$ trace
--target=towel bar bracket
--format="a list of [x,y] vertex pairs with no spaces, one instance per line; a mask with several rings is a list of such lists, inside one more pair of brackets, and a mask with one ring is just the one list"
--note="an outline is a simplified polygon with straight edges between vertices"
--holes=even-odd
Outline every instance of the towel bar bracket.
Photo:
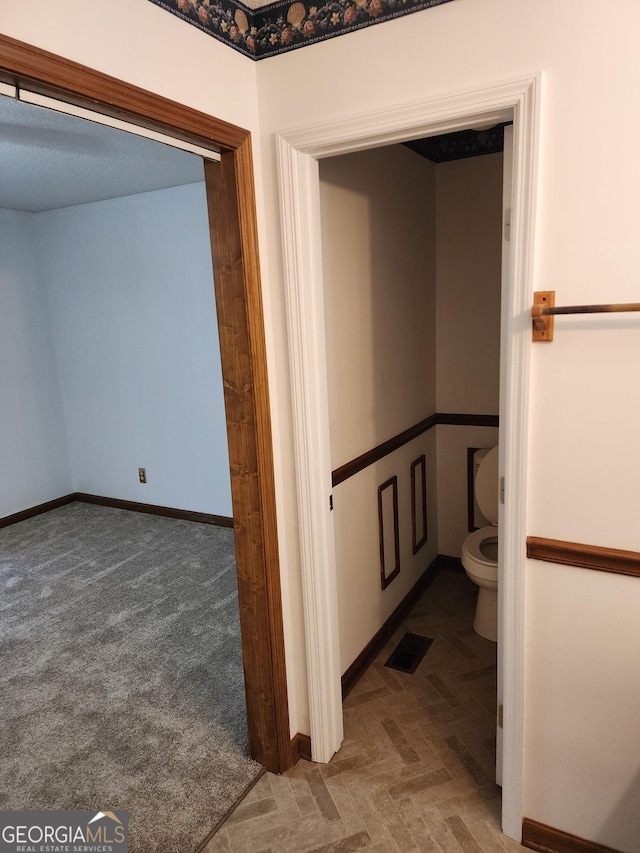
[[534,293],[534,305],[532,309],[532,342],[549,342],[553,341],[554,327],[554,316],[541,314],[541,309],[545,307],[553,307],[555,304],[555,291],[538,291]]
[[567,306],[555,306],[555,291],[539,291],[534,293],[534,304],[531,309],[532,321],[532,341],[553,341],[553,319],[554,315],[640,312],[640,303],[595,304]]

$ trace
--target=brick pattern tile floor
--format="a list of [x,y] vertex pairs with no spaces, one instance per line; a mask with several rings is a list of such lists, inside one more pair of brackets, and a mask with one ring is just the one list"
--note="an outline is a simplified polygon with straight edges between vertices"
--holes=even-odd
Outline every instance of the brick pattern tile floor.
[[[442,569],[405,621],[344,701],[345,738],[341,749],[327,765],[301,761],[282,776],[265,774],[207,845],[203,853],[376,853],[507,853],[524,849],[500,831],[501,792],[495,781],[496,646],[475,634],[472,625],[477,589],[461,570]],[[385,667],[384,663],[406,631],[435,639],[413,676]]]

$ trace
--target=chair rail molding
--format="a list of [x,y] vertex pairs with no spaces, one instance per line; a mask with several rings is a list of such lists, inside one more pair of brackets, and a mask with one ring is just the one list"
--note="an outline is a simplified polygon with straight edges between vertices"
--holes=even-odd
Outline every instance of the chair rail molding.
[[512,232],[509,257],[509,295],[503,300],[501,380],[506,391],[500,415],[502,456],[508,474],[507,509],[501,534],[503,553],[511,572],[502,579],[501,624],[505,678],[503,831],[514,839],[521,839],[523,808],[524,626],[525,517],[530,323],[528,311],[533,293],[532,275],[540,73],[471,91],[452,93],[421,102],[353,116],[345,120],[283,131],[276,137],[278,161],[291,386],[295,437],[294,448],[300,528],[302,573],[313,759],[327,762],[342,740],[341,676],[337,651],[338,625],[333,521],[329,509],[331,474],[322,273],[318,159],[451,131],[506,121],[514,121]]

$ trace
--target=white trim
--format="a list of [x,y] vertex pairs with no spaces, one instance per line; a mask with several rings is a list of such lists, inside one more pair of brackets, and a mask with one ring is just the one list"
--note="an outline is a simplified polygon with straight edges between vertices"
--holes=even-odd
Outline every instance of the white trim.
[[521,840],[523,809],[525,682],[525,591],[527,478],[531,331],[530,308],[533,299],[534,283],[533,271],[541,76],[537,75],[514,107],[513,172],[513,192],[510,236],[511,246],[511,287],[504,307],[501,355],[501,469],[509,473],[505,489],[505,523],[502,528],[502,570],[499,587],[499,609],[502,641],[500,647],[504,703],[502,824],[505,835]]
[[[503,133],[502,196],[501,274],[500,365],[500,401],[506,400],[506,357],[509,345],[508,328],[508,319],[511,308],[509,294],[512,288],[513,274],[511,243],[511,215],[513,203],[513,179],[514,141],[513,126],[506,126]],[[504,710],[503,677],[504,660],[503,649],[503,628],[501,614],[501,606],[499,606],[498,621],[497,676],[497,696],[498,718],[496,722],[496,782],[501,788],[503,784],[503,732],[501,706]],[[503,537],[499,537],[499,568],[504,575],[504,544]],[[505,525],[504,496],[499,506],[499,524]],[[499,460],[499,476],[505,473],[504,460],[501,454]],[[502,580],[498,587],[498,599],[501,604],[504,593]],[[507,412],[502,411],[503,423]]]
[[523,810],[524,689],[524,597],[527,435],[530,326],[527,311],[534,291],[532,275],[540,74],[523,79],[339,121],[286,132],[277,137],[278,151],[295,440],[294,445],[300,519],[302,573],[313,759],[326,762],[340,745],[342,729],[339,658],[337,651],[338,627],[333,530],[328,508],[331,462],[330,457],[317,159],[504,120],[514,119],[514,171],[511,240],[512,287],[503,309],[503,400],[501,408],[501,457],[508,475],[506,512],[500,538],[506,571],[501,580],[501,613],[504,685],[503,830],[508,836],[520,841]]
[[8,84],[0,82],[0,95],[15,98],[17,97],[17,90],[15,86]]
[[[279,147],[285,272],[289,347],[292,354],[291,373],[297,491],[299,515],[306,656],[308,669],[312,755],[314,761],[328,762],[342,743],[343,728],[338,631],[337,588],[333,524],[329,509],[331,481],[321,250],[318,227],[320,214],[318,165],[316,159],[303,155],[281,140]],[[315,236],[306,246],[306,234]]]

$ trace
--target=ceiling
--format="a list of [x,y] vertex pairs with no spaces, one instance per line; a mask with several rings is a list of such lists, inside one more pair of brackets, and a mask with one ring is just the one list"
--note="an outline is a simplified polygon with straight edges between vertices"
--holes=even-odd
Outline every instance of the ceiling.
[[[83,204],[204,181],[203,157],[135,134],[0,95],[0,208],[36,212]],[[404,143],[416,152],[436,162],[502,151],[503,124],[490,129],[466,131]]]
[[91,121],[18,101],[11,97],[0,95],[0,208],[36,212],[92,202],[204,181],[203,161],[201,157],[131,133],[97,124]]

